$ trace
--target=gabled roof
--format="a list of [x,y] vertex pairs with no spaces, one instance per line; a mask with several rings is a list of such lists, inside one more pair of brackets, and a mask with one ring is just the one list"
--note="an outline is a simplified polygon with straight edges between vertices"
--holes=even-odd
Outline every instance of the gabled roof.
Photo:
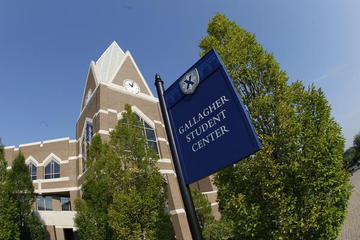
[[95,64],[95,68],[100,79],[98,79],[99,81],[104,82],[110,82],[115,73],[122,61],[125,56],[125,54],[118,44],[114,41],[105,51],[101,56],[96,62]]
[[[154,97],[147,83],[133,58],[129,51],[124,52],[114,40],[109,47],[105,51],[96,62],[92,61],[90,64],[82,99],[82,103],[80,109],[80,116],[86,104],[85,99],[90,89],[93,94],[100,83],[118,88],[125,91],[125,93],[128,93],[123,86],[118,84],[119,83],[114,83],[114,79],[125,64],[128,67],[133,69],[134,76],[138,76],[138,83],[141,87],[142,84],[142,92],[136,95],[140,97],[145,95],[154,98]],[[124,63],[129,63],[130,60],[130,67]]]

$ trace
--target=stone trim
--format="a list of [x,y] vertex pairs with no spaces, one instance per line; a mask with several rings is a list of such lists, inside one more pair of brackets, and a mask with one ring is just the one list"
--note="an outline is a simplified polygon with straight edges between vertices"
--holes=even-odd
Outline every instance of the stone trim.
[[19,149],[19,148],[31,146],[38,145],[40,145],[40,147],[43,147],[43,144],[53,143],[55,142],[68,141],[70,143],[75,143],[78,141],[74,139],[70,139],[69,137],[65,137],[63,138],[59,138],[47,140],[35,142],[23,144],[20,144],[18,147],[14,146],[5,146],[4,148],[5,150],[10,149],[14,149],[14,151],[18,151]]
[[156,162],[163,163],[171,163],[171,159],[167,158],[162,158],[160,159]]
[[65,177],[58,178],[48,179],[39,179],[33,180],[33,183],[41,183],[56,182],[68,181],[71,179],[67,176]]
[[180,208],[182,209],[178,209],[172,210],[171,209],[170,214],[173,215],[184,213],[186,213],[184,208]]
[[206,195],[207,194],[211,194],[219,192],[216,190],[214,191],[202,192],[202,194]]
[[155,103],[158,103],[158,98],[156,98],[152,96],[142,93],[135,94],[128,91],[123,87],[121,86],[119,86],[113,83],[108,83],[102,82],[98,85],[104,85],[113,90],[130,96],[135,97],[141,98],[141,99]]
[[162,122],[157,120],[153,120],[154,122],[155,123],[161,125],[164,129],[165,127],[165,126]]
[[172,174],[176,175],[174,170],[160,170],[162,169],[159,170],[161,174]]
[[39,184],[39,187],[40,189],[38,190],[33,191],[38,194],[47,193],[60,192],[64,192],[80,190],[81,188],[81,186],[77,187],[60,188],[56,188],[42,189],[41,190],[41,184]]

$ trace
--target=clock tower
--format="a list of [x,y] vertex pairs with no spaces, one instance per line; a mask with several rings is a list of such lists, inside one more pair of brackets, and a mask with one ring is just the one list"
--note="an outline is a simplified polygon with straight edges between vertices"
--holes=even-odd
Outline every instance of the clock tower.
[[[81,158],[78,163],[78,172],[79,186],[82,183],[86,169],[85,162],[88,147],[93,134],[99,134],[105,141],[109,139],[109,133],[114,129],[124,110],[125,104],[130,104],[134,113],[137,114],[143,123],[146,134],[147,142],[153,149],[159,153],[160,158],[157,164],[168,185],[168,203],[167,208],[170,213],[176,239],[192,240],[184,209],[172,161],[168,142],[160,110],[158,98],[154,97],[147,83],[129,51],[124,52],[114,41],[96,62],[94,60],[90,63],[81,105],[80,113],[76,127],[76,135],[79,145],[79,151]],[[209,177],[192,184],[192,187],[202,191],[212,205],[214,216],[219,217],[216,200],[216,190]]]

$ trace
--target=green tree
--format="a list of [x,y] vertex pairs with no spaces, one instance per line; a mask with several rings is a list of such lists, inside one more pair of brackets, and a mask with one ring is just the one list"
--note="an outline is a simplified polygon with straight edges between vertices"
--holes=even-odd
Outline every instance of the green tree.
[[15,204],[11,198],[11,192],[9,186],[9,175],[7,169],[7,163],[4,157],[4,149],[0,141],[0,227],[0,240],[12,240],[19,239],[20,235],[20,232],[18,227],[15,223],[18,217]]
[[356,134],[353,141],[353,146],[346,150],[344,154],[345,168],[351,170],[354,166],[360,162],[360,133]]
[[28,216],[27,215],[25,220],[26,224],[26,228],[27,238],[24,239],[33,240],[43,240],[45,237],[45,228],[43,224],[41,222],[38,216],[33,212],[31,212]]
[[171,239],[170,232],[171,223],[168,215],[164,210],[166,199],[166,184],[156,165],[159,156],[146,144],[140,123],[135,114],[131,112],[130,105],[125,105],[126,110],[123,114],[123,118],[111,133],[109,143],[102,143],[100,136],[95,136],[91,143],[88,158],[86,164],[88,168],[83,186],[83,199],[76,200],[76,208],[78,212],[75,219],[81,237],[85,239],[145,239],[154,240]]
[[82,194],[82,199],[76,199],[75,206],[77,212],[75,222],[78,228],[78,232],[82,239],[97,240],[113,239],[113,232],[109,225],[107,215],[109,206],[112,201],[112,192],[110,188],[110,181],[108,174],[104,169],[106,168],[108,147],[106,144],[103,144],[99,135],[95,135],[91,142],[88,156],[86,164],[88,167],[86,174],[85,180],[82,186],[83,196]]
[[205,225],[205,226],[202,232],[203,236],[205,240],[226,240],[230,239],[233,235],[232,230],[233,232],[233,229],[232,222],[227,220],[224,218],[221,219],[212,221]]
[[31,209],[34,202],[35,198],[34,190],[28,167],[25,163],[24,155],[20,152],[13,162],[12,168],[9,172],[9,188],[11,192],[11,200],[15,205],[15,209],[14,213],[17,217],[14,223],[19,229],[20,233],[20,239],[26,239],[37,240],[44,239],[45,230],[43,226],[34,214]]
[[350,170],[356,165],[357,161],[355,158],[355,155],[356,151],[354,147],[351,147],[345,151],[344,156],[344,164],[346,169]]
[[360,133],[359,133],[354,137],[353,146],[355,148],[356,152],[354,155],[356,155],[353,157],[357,160],[355,161],[359,161],[360,159]]
[[207,31],[209,35],[200,40],[201,55],[205,54],[212,48],[216,49],[223,61],[243,101],[248,108],[251,119],[263,145],[263,150],[231,167],[226,168],[216,176],[216,184],[219,188],[218,195],[222,215],[232,221],[235,238],[242,239],[328,239],[336,239],[344,218],[350,193],[349,175],[343,168],[343,154],[344,142],[340,128],[331,115],[331,109],[321,89],[317,89],[312,85],[306,89],[300,81],[289,84],[287,75],[280,68],[273,55],[263,49],[254,36],[223,15],[217,14],[209,23]]
[[212,214],[211,204],[210,203],[206,198],[199,190],[195,189],[194,188],[191,192],[192,197],[196,210],[198,221],[202,230],[204,229],[205,225],[215,220]]
[[232,226],[231,222],[226,220],[223,218],[219,220],[215,220],[214,216],[212,214],[211,204],[201,192],[195,189],[194,188],[191,192],[193,200],[196,210],[197,216],[202,232],[203,236],[205,240],[226,240],[232,236],[232,230],[231,226]]

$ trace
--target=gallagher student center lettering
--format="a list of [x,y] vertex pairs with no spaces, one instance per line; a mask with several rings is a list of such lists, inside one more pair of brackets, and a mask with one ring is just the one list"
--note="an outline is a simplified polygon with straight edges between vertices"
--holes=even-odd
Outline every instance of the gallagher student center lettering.
[[[142,123],[147,142],[161,156],[157,164],[168,185],[168,199],[166,209],[170,213],[175,237],[179,240],[192,240],[189,229],[171,157],[168,143],[158,101],[153,95],[132,56],[129,51],[124,52],[114,41],[96,62],[92,60],[89,67],[80,107],[80,112],[76,125],[76,139],[64,138],[56,139],[5,147],[5,156],[10,169],[13,160],[21,150],[24,155],[30,172],[37,198],[34,209],[46,228],[49,240],[77,239],[75,221],[74,200],[82,195],[81,188],[86,170],[84,162],[91,139],[94,134],[99,134],[105,141],[109,139],[109,132],[114,129],[124,110],[124,104],[130,104],[134,113],[138,116]],[[227,104],[227,96],[222,96],[213,103],[180,127],[179,132],[185,136],[194,151],[201,151],[206,145],[227,133],[226,126],[221,125],[221,121],[226,118],[226,110],[222,111],[210,119],[202,122],[205,116]],[[216,201],[217,194],[216,187],[212,184],[211,177],[206,177],[192,184],[191,187],[201,190],[211,204],[213,214],[216,218],[220,218]],[[201,140],[193,142],[195,136],[203,136]]]
[[[222,96],[206,108],[205,108],[199,113],[181,126],[178,130],[179,134],[182,135],[186,133],[185,137],[187,143],[192,144],[191,148],[193,152],[196,152],[203,148],[208,144],[215,141],[228,132],[229,132],[225,125],[221,125],[221,121],[225,119],[226,117],[225,113],[226,109],[222,110],[214,116],[207,120],[206,122],[202,123],[204,119],[208,116],[214,111],[220,108],[230,100],[225,97],[227,96]],[[201,139],[193,143],[192,142],[195,138],[200,136],[204,136]],[[217,127],[215,131],[213,127]],[[197,125],[199,125],[195,128],[192,128]]]

